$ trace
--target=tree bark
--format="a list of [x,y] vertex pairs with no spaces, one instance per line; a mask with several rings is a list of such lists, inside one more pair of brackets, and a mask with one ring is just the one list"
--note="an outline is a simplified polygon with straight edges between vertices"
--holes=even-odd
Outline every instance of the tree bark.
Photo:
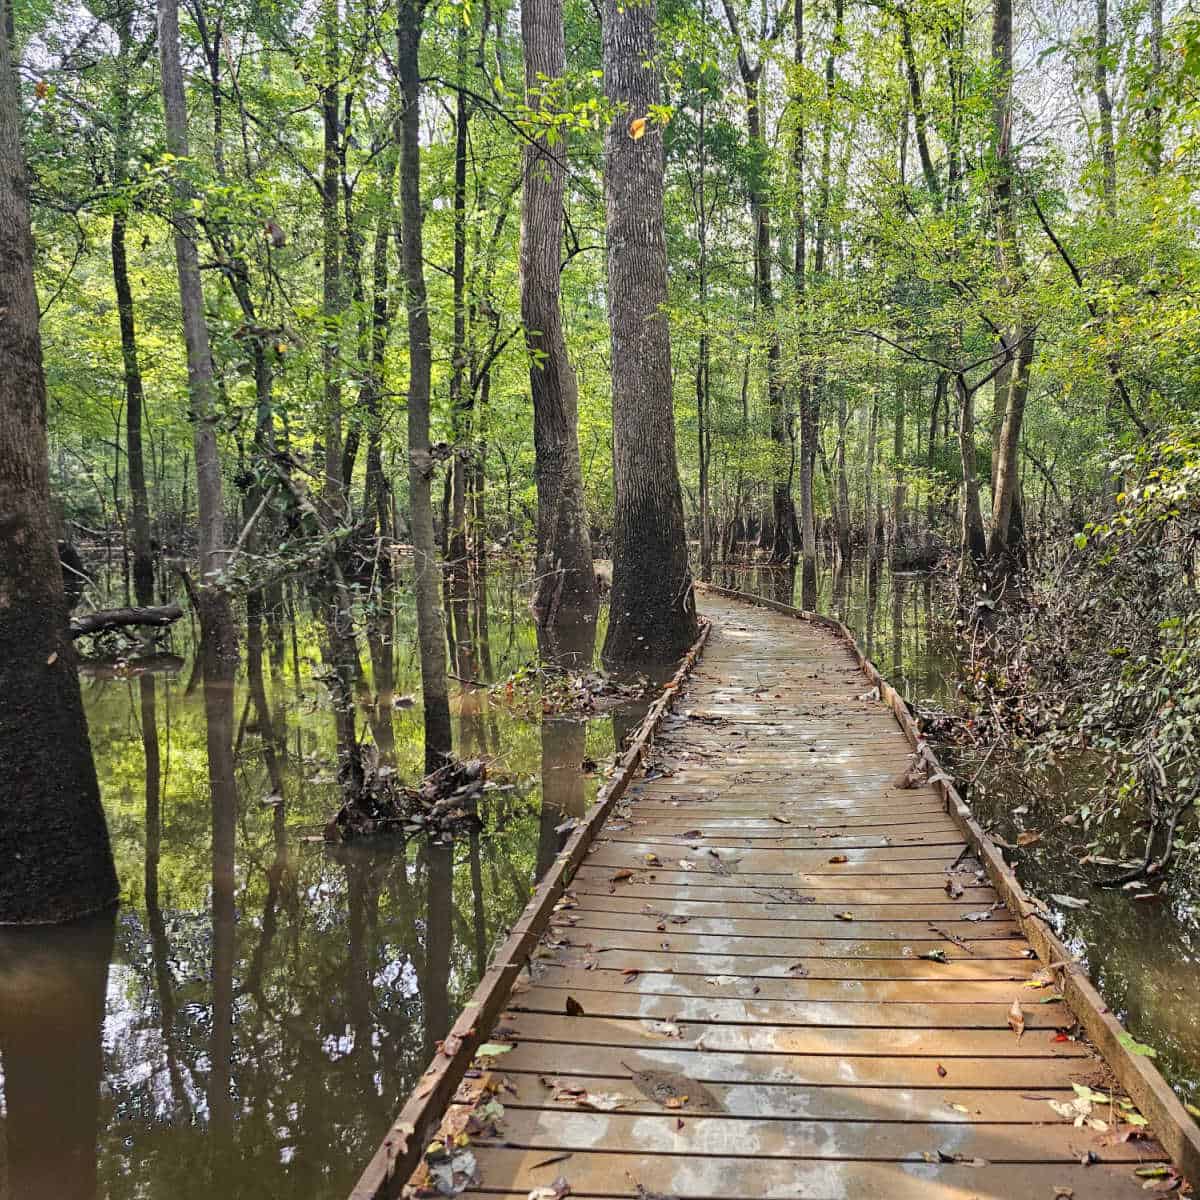
[[430,450],[430,421],[432,346],[424,271],[423,224],[420,190],[420,89],[419,52],[425,9],[425,0],[397,0],[397,64],[401,94],[400,203],[409,351],[408,430],[410,508],[414,554],[414,579],[423,699],[426,771],[430,772],[440,767],[451,750],[451,726],[447,685],[445,631],[439,604],[439,569],[434,535],[431,484],[435,463]]
[[[542,653],[560,661],[564,655],[582,666],[589,662],[594,645],[597,596],[582,478],[577,431],[578,384],[568,356],[562,322],[559,282],[567,142],[561,131],[551,146],[542,132],[525,147],[520,242],[521,310],[529,356],[530,383],[534,410],[535,473],[538,497],[537,550],[532,604]],[[562,79],[565,69],[562,0],[522,0],[521,15],[527,106],[549,122],[555,116],[553,82]]]
[[[1094,75],[1094,86],[1098,112],[1101,170],[1101,188],[1104,207],[1109,216],[1116,216],[1116,159],[1112,100],[1108,86],[1108,0],[1096,0],[1096,17]],[[1011,43],[1011,15],[1009,35]],[[1008,56],[1011,62],[1011,44]]]
[[10,59],[8,34],[0,30],[0,697],[0,778],[3,782],[0,828],[0,925],[67,921],[107,907],[117,899],[117,883],[81,698],[51,511],[45,389],[34,277],[28,177],[19,139],[20,113],[16,73]]
[[606,136],[605,180],[609,314],[611,327],[615,506],[611,614],[603,655],[605,664],[618,669],[659,668],[678,659],[696,637],[697,625],[675,448],[663,202],[664,149],[661,128],[649,119],[660,94],[656,68],[656,0],[635,5],[603,0],[603,88],[615,111]]
[[113,184],[118,206],[113,218],[111,233],[111,255],[120,331],[125,391],[126,449],[131,507],[134,597],[140,606],[152,605],[154,596],[154,574],[142,431],[144,407],[144,391],[138,353],[133,301],[126,254],[127,198],[121,194],[128,181],[127,160],[132,121],[129,88],[130,57],[133,49],[132,6],[120,7],[118,15],[119,58],[114,90],[115,103]]
[[959,408],[960,457],[962,473],[960,526],[960,572],[965,573],[969,566],[981,566],[986,554],[986,541],[980,505],[979,484],[976,467],[974,389],[969,388],[961,375],[956,375],[956,391]]
[[322,504],[330,524],[349,516],[345,511],[350,481],[343,478],[341,359],[343,296],[339,199],[341,131],[339,120],[340,72],[339,21],[339,0],[322,0],[322,36],[325,42],[322,85],[320,91],[323,137],[321,189],[322,230],[322,367],[325,457]]
[[[197,486],[200,575],[200,616],[203,639],[217,643],[225,658],[232,658],[235,635],[225,592],[212,585],[224,564],[225,550],[222,472],[216,435],[218,421],[214,376],[195,233],[195,222],[190,209],[190,192],[184,175],[175,174],[175,206],[172,216],[174,242],[186,351]],[[158,0],[158,37],[167,144],[170,153],[183,161],[189,157],[188,122],[179,44],[178,0]]]

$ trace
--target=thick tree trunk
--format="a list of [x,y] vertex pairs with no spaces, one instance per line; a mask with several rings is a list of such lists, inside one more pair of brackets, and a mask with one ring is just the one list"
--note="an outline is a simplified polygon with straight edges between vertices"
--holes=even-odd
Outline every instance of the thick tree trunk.
[[664,151],[661,127],[651,121],[651,107],[658,102],[655,0],[636,5],[603,0],[603,88],[616,109],[606,137],[605,190],[608,251],[608,292],[612,350],[613,436],[615,503],[611,613],[603,657],[614,668],[661,667],[678,659],[695,638],[697,627],[675,447],[663,206]]
[[320,90],[323,136],[321,191],[322,227],[322,368],[325,458],[322,503],[327,521],[333,524],[343,517],[349,492],[349,479],[343,479],[341,368],[340,357],[343,308],[342,295],[341,226],[339,206],[339,179],[341,132],[339,119],[340,25],[338,0],[322,0],[322,35],[324,39],[324,76]]
[[1023,521],[1019,501],[1019,451],[1023,417],[1028,395],[1035,340],[1032,330],[1018,329],[1017,355],[1009,384],[997,448],[993,494],[992,524],[988,546],[988,559],[997,568],[1005,572],[1018,564],[1023,533]]
[[451,726],[447,686],[445,630],[439,605],[438,566],[433,524],[431,481],[435,464],[429,448],[432,350],[424,270],[423,229],[420,189],[420,92],[419,51],[425,7],[423,0],[397,0],[397,62],[402,100],[400,201],[409,349],[408,432],[410,504],[414,553],[414,579],[423,698],[426,772],[437,770],[451,750]]
[[[577,437],[577,381],[568,356],[562,324],[559,281],[567,143],[561,132],[550,146],[542,135],[525,148],[520,242],[521,308],[529,355],[530,382],[533,401],[538,507],[535,584],[532,602],[542,654],[561,661],[564,655],[583,665],[589,660],[594,646],[597,599]],[[531,110],[552,119],[554,92],[546,99],[542,91],[565,72],[562,0],[522,0],[521,19],[525,61],[526,101]]]
[[45,394],[34,277],[27,174],[19,140],[20,117],[17,84],[6,33],[0,30],[0,697],[0,864],[0,924],[65,921],[103,909],[117,900],[117,884],[82,703],[51,513]]
[[[175,181],[174,242],[188,369],[188,385],[197,479],[201,627],[204,640],[217,643],[226,659],[233,656],[234,632],[226,594],[212,584],[225,563],[223,476],[216,437],[218,421],[213,368],[189,189],[184,175],[178,174]],[[188,123],[179,45],[178,0],[158,0],[158,35],[163,99],[168,150],[180,160],[189,158]]]

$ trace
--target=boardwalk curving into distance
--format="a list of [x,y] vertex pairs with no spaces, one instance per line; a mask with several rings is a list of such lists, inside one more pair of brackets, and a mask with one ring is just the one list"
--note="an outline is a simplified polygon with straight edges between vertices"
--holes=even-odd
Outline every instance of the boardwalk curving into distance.
[[[457,1176],[445,1161],[439,1173],[466,1197],[637,1197],[877,1197],[883,1200],[1145,1196],[1144,1185],[1165,1186],[1169,1153],[1189,1168],[1197,1131],[1150,1064],[1114,1049],[1107,1064],[1077,1031],[1076,1013],[1090,1002],[1098,1010],[1079,1018],[1103,1044],[1117,1028],[1085,981],[1040,962],[1012,905],[1014,884],[954,812],[954,792],[924,781],[897,718],[871,686],[852,645],[825,626],[709,593],[701,603],[713,626],[704,654],[661,726],[640,773],[580,848],[573,876],[557,885],[547,927],[490,1034],[494,1056],[478,1060],[444,1113],[443,1139],[462,1134]],[[377,1161],[354,1196],[390,1195]],[[1133,1093],[1164,1144],[1150,1137],[1120,1100]],[[399,1164],[412,1123],[399,1122],[391,1134],[392,1164]],[[413,1184],[430,1186],[427,1164],[418,1167]],[[425,1092],[439,1087],[435,1063]]]

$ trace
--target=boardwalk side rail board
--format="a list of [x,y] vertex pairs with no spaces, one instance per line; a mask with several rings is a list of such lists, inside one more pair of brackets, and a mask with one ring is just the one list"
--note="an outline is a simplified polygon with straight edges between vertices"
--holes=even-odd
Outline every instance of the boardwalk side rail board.
[[1194,1182],[1200,1181],[1200,1129],[1149,1057],[1132,1052],[1125,1043],[1130,1040],[1079,963],[1035,906],[988,833],[981,827],[921,733],[905,701],[863,653],[850,630],[839,620],[762,597],[710,584],[697,585],[715,595],[763,607],[829,629],[845,642],[864,674],[890,709],[949,814],[984,866],[991,881],[1041,961],[1058,975],[1064,1000],[1131,1099],[1150,1122],[1156,1136],[1184,1176]]
[[393,1200],[422,1160],[424,1150],[486,1037],[509,998],[513,984],[548,927],[554,908],[610,813],[641,766],[646,751],[678,691],[699,658],[712,626],[704,621],[698,637],[657,699],[653,702],[613,774],[601,790],[587,818],[578,825],[543,878],[442,1043],[442,1047],[413,1090],[350,1194],[350,1200]]

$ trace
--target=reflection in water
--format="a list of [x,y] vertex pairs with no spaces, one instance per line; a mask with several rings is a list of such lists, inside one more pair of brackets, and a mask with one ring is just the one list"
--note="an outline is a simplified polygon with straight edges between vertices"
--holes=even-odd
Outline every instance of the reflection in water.
[[[457,612],[455,675],[482,682],[461,685],[453,698],[457,752],[492,759],[488,774],[506,786],[485,795],[479,828],[445,847],[398,842],[326,847],[319,834],[342,797],[336,776],[346,716],[330,710],[324,621],[296,590],[273,629],[271,613],[247,605],[243,660],[235,678],[193,670],[195,656],[181,639],[172,649],[192,659],[132,677],[113,667],[85,679],[88,712],[125,901],[113,922],[0,936],[0,1076],[5,1150],[0,1153],[0,1195],[9,1200],[255,1197],[343,1198],[530,894],[549,813],[583,813],[597,786],[579,764],[612,753],[610,724],[518,721],[491,699],[484,682],[536,660],[536,640],[517,573],[494,572],[491,597],[470,596]],[[371,614],[352,696],[359,732],[405,780],[423,774],[422,724],[410,594],[400,588]]]
[[115,915],[110,913],[68,926],[48,929],[0,930],[0,1060],[3,1070],[8,1185],[3,1194],[13,1200],[92,1200],[97,1190],[96,1134],[102,1071],[101,1035],[106,985],[114,935]]

